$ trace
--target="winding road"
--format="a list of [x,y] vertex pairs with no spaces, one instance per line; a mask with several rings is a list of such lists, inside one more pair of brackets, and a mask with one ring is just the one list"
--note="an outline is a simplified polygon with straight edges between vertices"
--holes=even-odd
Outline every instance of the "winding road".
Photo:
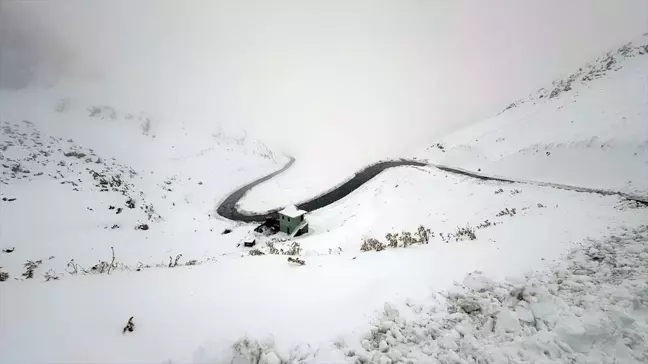
[[[526,184],[602,195],[616,195],[624,199],[635,201],[648,206],[648,197],[633,195],[618,191],[592,188],[561,184],[547,182],[519,180],[484,174],[453,167],[426,163],[419,161],[402,159],[402,160],[383,161],[369,166],[356,173],[351,179],[325,193],[305,202],[295,205],[300,209],[309,212],[325,207],[345,197],[365,183],[386,169],[404,166],[431,166],[443,171],[476,179],[512,183]],[[285,171],[293,165],[295,159],[291,157],[289,161],[285,166],[278,170],[241,187],[228,196],[217,208],[217,213],[221,216],[231,220],[245,222],[264,222],[266,217],[280,210],[279,208],[261,213],[247,213],[237,210],[237,204],[249,190]]]
[[[384,161],[369,166],[356,173],[352,178],[342,184],[327,192],[310,200],[296,205],[300,209],[309,212],[325,207],[343,198],[386,169],[395,167],[406,166],[427,166],[427,163],[410,160],[395,160],[393,161]],[[295,161],[295,159],[291,157],[289,162],[282,168],[274,172],[241,187],[228,196],[217,208],[217,213],[221,216],[231,220],[246,222],[261,222],[265,221],[266,217],[280,210],[279,208],[258,214],[250,214],[241,212],[237,208],[237,204],[250,189],[274,177],[290,168]]]

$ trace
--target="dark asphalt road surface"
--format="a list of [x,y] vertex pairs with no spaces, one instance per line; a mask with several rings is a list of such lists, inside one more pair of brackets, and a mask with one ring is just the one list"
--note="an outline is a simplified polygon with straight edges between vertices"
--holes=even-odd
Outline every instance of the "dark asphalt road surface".
[[[358,172],[349,180],[332,190],[303,203],[297,205],[297,208],[310,212],[327,206],[345,197],[365,183],[386,169],[395,167],[406,166],[426,166],[427,164],[422,162],[409,160],[397,160],[393,161],[384,161],[369,166]],[[217,213],[221,216],[231,220],[246,222],[264,222],[266,217],[280,210],[279,208],[260,214],[249,214],[241,212],[237,209],[237,204],[250,189],[268,180],[285,171],[292,166],[295,160],[292,157],[291,160],[281,169],[254,181],[242,187],[235,191],[224,200],[217,209]]]
[[[457,168],[442,165],[428,164],[423,162],[410,160],[393,160],[380,162],[369,166],[356,173],[351,179],[329,191],[310,200],[297,205],[297,208],[310,212],[327,206],[345,197],[365,183],[386,169],[403,166],[432,166],[447,172],[472,178],[509,183],[526,184],[568,190],[586,193],[593,193],[603,195],[617,195],[624,199],[635,201],[644,205],[648,205],[648,197],[638,196],[616,191],[536,181],[524,181],[489,175]],[[230,220],[246,222],[263,222],[267,216],[277,212],[279,208],[260,214],[238,212],[236,205],[250,189],[268,180],[290,168],[295,160],[292,158],[282,169],[250,183],[238,189],[225,199],[217,209],[218,214]]]

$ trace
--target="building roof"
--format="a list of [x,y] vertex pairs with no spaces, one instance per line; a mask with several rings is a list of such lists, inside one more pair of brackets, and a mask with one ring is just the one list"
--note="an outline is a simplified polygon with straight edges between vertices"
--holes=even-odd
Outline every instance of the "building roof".
[[283,210],[279,211],[280,214],[293,218],[299,217],[307,213],[305,212],[307,211],[297,209],[295,205],[286,206]]

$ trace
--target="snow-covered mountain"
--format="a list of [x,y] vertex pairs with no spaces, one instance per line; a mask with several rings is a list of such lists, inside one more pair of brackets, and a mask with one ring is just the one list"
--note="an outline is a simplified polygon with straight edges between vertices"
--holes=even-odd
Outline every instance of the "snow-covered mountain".
[[428,147],[423,156],[433,162],[512,178],[550,182],[614,190],[648,197],[648,36],[643,36],[606,54],[569,75],[509,105],[499,114],[451,134]]
[[[155,265],[168,260],[169,255],[185,254],[187,260],[209,257],[213,239],[233,223],[217,219],[211,214],[218,199],[265,171],[271,171],[284,161],[260,142],[247,137],[245,133],[231,135],[218,126],[201,129],[169,124],[145,113],[123,111],[111,106],[81,103],[71,98],[55,98],[48,94],[27,91],[3,92],[0,98],[0,121],[3,135],[0,140],[1,223],[2,249],[17,248],[11,254],[2,256],[3,270],[18,278],[26,260],[43,260],[42,269],[56,268],[59,272],[71,259],[87,268],[106,258],[112,246],[127,264]],[[184,238],[197,242],[181,252],[176,252],[176,234],[188,234]]]
[[[647,233],[648,210],[644,204],[617,196],[557,189],[544,186],[477,179],[427,166],[388,169],[334,204],[308,214],[309,233],[297,238],[253,232],[255,226],[225,220],[213,214],[219,202],[237,188],[282,167],[286,161],[242,131],[175,120],[149,112],[58,94],[53,88],[0,92],[0,279],[0,361],[10,363],[58,362],[257,363],[645,363],[648,350]],[[519,179],[579,185],[642,194],[646,192],[646,61],[645,41],[626,45],[559,83],[517,102],[499,115],[448,136],[426,150],[423,157],[435,163]],[[265,209],[290,200],[300,177],[299,168],[285,185],[279,177],[249,193],[242,208]],[[287,261],[286,256],[304,261],[304,265]],[[255,240],[256,245],[249,249],[242,243]]]

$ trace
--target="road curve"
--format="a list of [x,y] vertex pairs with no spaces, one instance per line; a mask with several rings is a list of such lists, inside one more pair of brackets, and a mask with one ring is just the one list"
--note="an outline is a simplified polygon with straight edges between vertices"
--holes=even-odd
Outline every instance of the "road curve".
[[[369,166],[356,173],[353,177],[344,183],[325,193],[312,199],[297,205],[297,208],[310,212],[327,206],[343,198],[386,169],[395,167],[406,166],[426,166],[426,163],[412,160],[395,160],[393,161],[383,161]],[[260,214],[248,213],[243,213],[237,209],[237,204],[250,189],[274,177],[290,168],[295,161],[295,159],[291,157],[290,161],[282,168],[272,173],[247,184],[238,189],[228,196],[224,200],[217,208],[217,213],[221,216],[231,220],[245,222],[263,222],[267,216],[279,210],[278,208]]]
[[[560,189],[586,193],[593,193],[603,195],[616,195],[624,199],[635,201],[644,205],[648,205],[648,197],[634,195],[618,191],[592,188],[546,182],[510,179],[511,178],[489,175],[460,168],[411,160],[395,160],[393,161],[383,161],[369,166],[356,173],[351,179],[328,192],[297,205],[297,208],[310,212],[327,206],[343,198],[386,169],[401,166],[431,166],[446,172],[478,179],[510,183],[526,184]],[[250,189],[289,169],[296,160],[291,157],[289,162],[282,168],[270,174],[245,185],[232,193],[217,207],[217,213],[221,216],[231,220],[246,222],[263,222],[268,215],[278,212],[279,208],[257,214],[240,212],[236,205]]]

